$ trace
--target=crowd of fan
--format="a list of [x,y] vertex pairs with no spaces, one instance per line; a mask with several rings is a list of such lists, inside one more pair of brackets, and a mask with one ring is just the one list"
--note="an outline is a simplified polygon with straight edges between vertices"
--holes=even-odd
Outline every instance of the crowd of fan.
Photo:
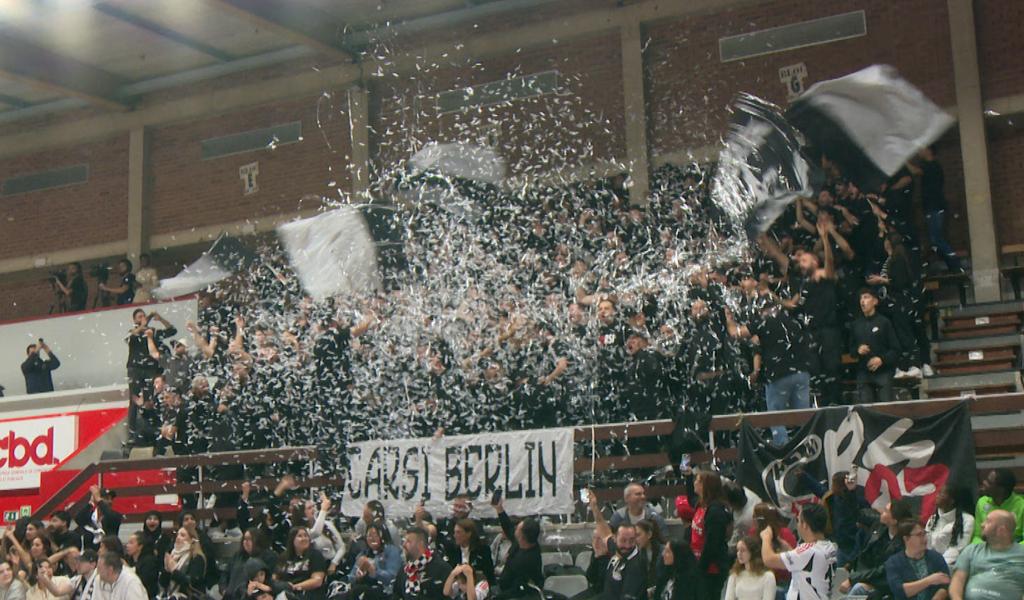
[[[438,600],[540,598],[567,600],[545,585],[545,577],[578,573],[587,579],[585,596],[613,600],[771,600],[827,600],[835,590],[849,598],[954,599],[1020,598],[1024,591],[1024,498],[1013,491],[1016,483],[1011,470],[992,471],[982,485],[983,496],[975,503],[970,491],[951,481],[937,495],[933,514],[922,514],[909,496],[871,507],[855,477],[841,471],[824,484],[801,474],[809,493],[820,494],[820,500],[803,505],[794,520],[716,472],[702,470],[683,473],[689,494],[675,498],[673,526],[647,498],[642,483],[625,487],[622,507],[606,515],[593,492],[589,499],[594,525],[589,566],[544,565],[545,537],[541,522],[532,516],[513,522],[499,498],[492,501],[499,525],[492,540],[468,497],[455,498],[450,515],[436,519],[421,507],[400,519],[390,520],[379,502],[367,502],[358,520],[338,518],[325,494],[318,505],[299,492],[292,476],[282,477],[275,490],[261,495],[245,485],[236,510],[242,541],[235,555],[217,557],[209,533],[193,511],[181,512],[171,530],[164,530],[160,513],[147,513],[140,529],[121,541],[122,516],[113,509],[112,493],[93,487],[90,501],[75,517],[58,510],[47,524],[26,517],[5,532],[0,570],[0,596],[8,600],[89,600],[200,599],[213,589],[224,600]],[[837,579],[837,568],[845,568],[845,579]]]

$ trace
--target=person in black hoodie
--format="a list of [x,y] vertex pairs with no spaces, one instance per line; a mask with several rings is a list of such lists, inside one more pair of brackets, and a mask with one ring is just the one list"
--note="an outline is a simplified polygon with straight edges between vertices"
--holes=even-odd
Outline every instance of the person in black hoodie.
[[117,536],[122,522],[123,516],[112,508],[112,501],[114,497],[114,492],[110,490],[101,490],[99,486],[93,485],[90,489],[91,498],[89,503],[76,515],[75,520],[83,534],[83,549],[89,549],[96,550],[103,537],[108,535]]
[[901,348],[892,323],[889,319],[877,313],[878,297],[871,288],[863,288],[858,295],[863,316],[853,322],[850,333],[851,353],[859,359],[857,367],[857,388],[860,403],[889,402],[894,401],[893,380]]
[[219,584],[219,590],[223,600],[244,600],[248,594],[248,584],[252,579],[250,568],[253,560],[258,560],[261,568],[269,572],[273,572],[278,557],[269,549],[267,539],[262,530],[256,527],[250,527],[244,532],[240,549],[231,560],[226,569],[222,572]]
[[444,596],[444,585],[452,569],[440,555],[432,551],[428,545],[429,536],[423,528],[414,527],[406,531],[403,545],[407,561],[396,577],[394,583],[392,596],[393,600],[442,600]]
[[126,564],[134,569],[136,574],[142,582],[150,598],[155,600],[160,592],[159,582],[160,572],[160,565],[155,555],[147,544],[146,537],[142,531],[137,531],[131,535],[124,545],[124,557]]
[[541,531],[539,523],[533,518],[524,519],[514,526],[512,521],[504,509],[503,502],[499,501],[495,507],[501,527],[507,539],[512,540],[512,548],[498,581],[500,598],[518,598],[526,594],[531,584],[542,588],[544,579],[539,540]]
[[[52,371],[60,367],[60,361],[41,337],[38,344],[29,345],[26,349],[27,357],[20,366],[25,379],[26,394],[46,393],[54,391],[52,379]],[[45,359],[40,355],[43,351],[46,355]]]

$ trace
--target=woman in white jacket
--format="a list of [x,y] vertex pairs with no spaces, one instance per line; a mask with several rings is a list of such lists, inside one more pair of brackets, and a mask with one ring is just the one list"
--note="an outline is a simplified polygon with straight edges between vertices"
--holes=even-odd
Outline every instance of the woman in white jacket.
[[952,570],[961,551],[970,543],[974,527],[974,518],[972,514],[975,502],[972,494],[969,488],[948,483],[938,493],[936,499],[936,510],[927,523],[926,528],[928,548],[942,554],[948,565]]
[[313,547],[320,552],[330,562],[328,575],[333,573],[344,558],[347,550],[346,546],[341,534],[336,527],[333,520],[327,518],[332,505],[326,494],[321,493],[320,509],[309,531]]

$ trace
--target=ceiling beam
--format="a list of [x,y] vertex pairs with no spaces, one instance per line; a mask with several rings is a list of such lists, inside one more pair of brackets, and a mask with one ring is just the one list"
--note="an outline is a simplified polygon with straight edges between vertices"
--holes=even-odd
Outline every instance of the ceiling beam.
[[311,47],[332,57],[349,61],[355,60],[354,55],[342,46],[340,33],[342,26],[329,14],[303,4],[287,0],[207,0],[210,4],[217,6],[258,27],[271,31],[293,42]]
[[151,33],[223,62],[227,62],[237,58],[229,53],[206,43],[186,35],[176,30],[141,16],[124,10],[116,6],[101,1],[92,8],[110,17]]
[[36,88],[46,90],[59,95],[79,98],[96,105],[117,110],[125,110],[129,106],[115,99],[116,91],[125,81],[106,71],[11,36],[6,32],[0,38],[0,76],[16,80]]

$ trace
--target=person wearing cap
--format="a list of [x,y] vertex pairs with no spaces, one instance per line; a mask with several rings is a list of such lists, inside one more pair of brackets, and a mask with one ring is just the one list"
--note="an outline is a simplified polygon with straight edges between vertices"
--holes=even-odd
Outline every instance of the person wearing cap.
[[856,374],[858,397],[859,403],[890,402],[894,400],[893,382],[897,361],[900,355],[900,345],[893,326],[889,319],[877,312],[878,296],[872,288],[863,288],[859,294],[859,302],[863,315],[852,323],[850,331],[851,354],[858,358]]

